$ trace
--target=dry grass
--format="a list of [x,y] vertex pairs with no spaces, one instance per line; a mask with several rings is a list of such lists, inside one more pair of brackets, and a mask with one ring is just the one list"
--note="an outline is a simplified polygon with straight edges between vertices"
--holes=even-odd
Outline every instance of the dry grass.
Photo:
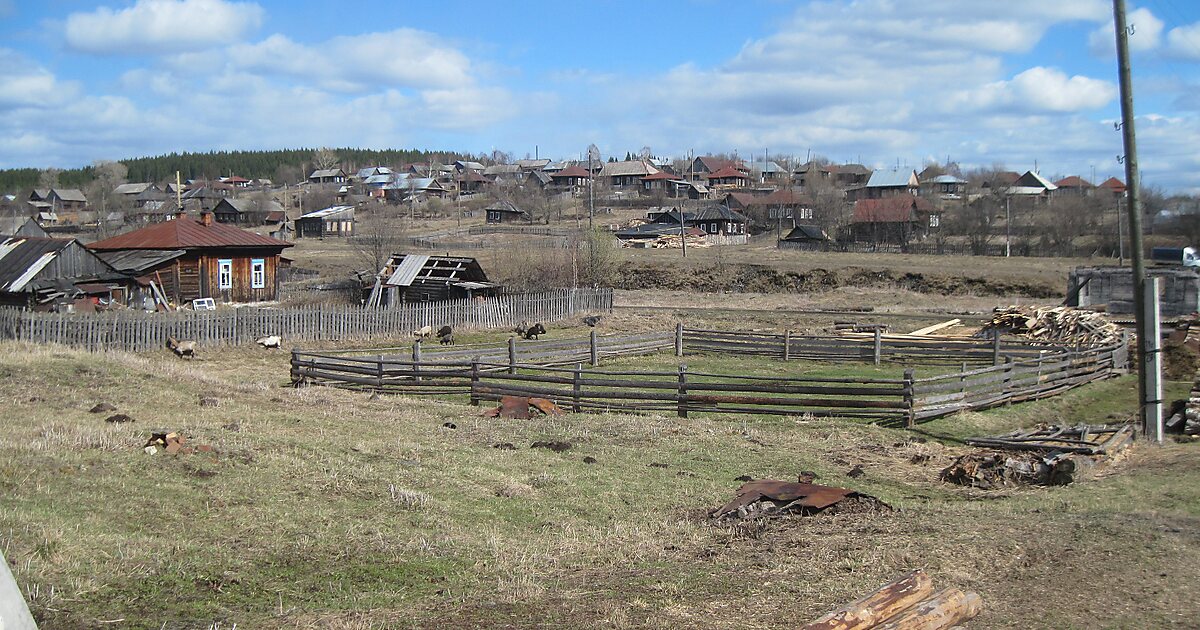
[[[289,627],[375,628],[400,626],[773,627],[781,610],[801,621],[915,566],[925,567],[938,582],[981,591],[987,611],[973,627],[1089,627],[1098,619],[1117,627],[1187,626],[1200,616],[1200,513],[1200,454],[1194,444],[1138,449],[1113,473],[1078,487],[984,492],[940,485],[935,473],[963,449],[955,441],[964,434],[1047,420],[1077,421],[1130,410],[1129,380],[1103,382],[1051,401],[941,420],[911,432],[804,418],[663,417],[586,414],[528,420],[483,419],[465,405],[320,388],[286,389],[286,354],[245,350],[207,353],[203,360],[187,364],[167,355],[97,355],[0,343],[0,402],[8,411],[0,445],[0,542],[43,628],[78,628],[123,618],[122,627]],[[818,483],[855,486],[899,508],[891,513],[830,515],[720,528],[706,525],[704,511],[729,499],[740,475],[790,479],[804,469],[818,473]],[[139,448],[150,430],[172,429],[217,448],[217,455],[148,456]],[[103,399],[136,422],[112,427],[86,409]],[[529,446],[539,440],[566,440],[574,446],[561,454]],[[220,406],[199,408],[199,395],[217,395]],[[867,475],[852,481],[843,473],[861,464]]]

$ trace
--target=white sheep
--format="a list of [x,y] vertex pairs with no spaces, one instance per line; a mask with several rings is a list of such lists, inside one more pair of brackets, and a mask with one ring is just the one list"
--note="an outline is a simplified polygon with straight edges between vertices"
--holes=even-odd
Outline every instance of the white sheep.
[[276,335],[269,335],[271,336],[266,336],[256,339],[255,343],[265,348],[272,348],[277,349],[281,347],[282,340],[280,336]]
[[172,337],[168,337],[166,346],[181,358],[194,358],[197,343],[194,341],[180,341]]
[[419,329],[412,331],[412,334],[417,338],[427,338],[432,335],[433,329],[431,325],[426,325]]

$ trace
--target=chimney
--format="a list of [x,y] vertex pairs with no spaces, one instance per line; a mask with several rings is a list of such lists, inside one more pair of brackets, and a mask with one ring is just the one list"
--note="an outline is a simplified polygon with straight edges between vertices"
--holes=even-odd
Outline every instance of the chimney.
[[203,211],[200,216],[200,224],[207,227],[213,225],[213,213],[209,211]]

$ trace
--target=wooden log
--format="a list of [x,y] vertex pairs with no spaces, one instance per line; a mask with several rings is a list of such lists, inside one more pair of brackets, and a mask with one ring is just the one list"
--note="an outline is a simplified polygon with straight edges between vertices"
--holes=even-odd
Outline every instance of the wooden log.
[[982,598],[975,592],[965,592],[956,588],[947,588],[935,594],[877,626],[878,630],[946,630],[976,617],[982,610]]
[[874,627],[878,624],[916,605],[935,593],[932,580],[923,570],[915,570],[884,585],[875,591],[835,610],[804,626],[804,630],[863,630]]

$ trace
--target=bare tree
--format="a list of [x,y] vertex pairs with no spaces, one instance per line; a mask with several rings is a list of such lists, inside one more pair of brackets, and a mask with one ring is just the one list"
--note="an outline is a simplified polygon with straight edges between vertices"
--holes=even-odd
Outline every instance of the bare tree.
[[322,170],[336,168],[340,162],[340,158],[334,150],[327,147],[323,147],[318,149],[313,153],[312,160],[314,170]]
[[392,254],[402,251],[407,241],[406,231],[401,218],[397,215],[388,211],[388,206],[382,206],[375,209],[357,214],[355,224],[355,234],[349,241],[355,253],[355,259],[359,266],[365,268],[371,273],[378,272],[386,263]]

